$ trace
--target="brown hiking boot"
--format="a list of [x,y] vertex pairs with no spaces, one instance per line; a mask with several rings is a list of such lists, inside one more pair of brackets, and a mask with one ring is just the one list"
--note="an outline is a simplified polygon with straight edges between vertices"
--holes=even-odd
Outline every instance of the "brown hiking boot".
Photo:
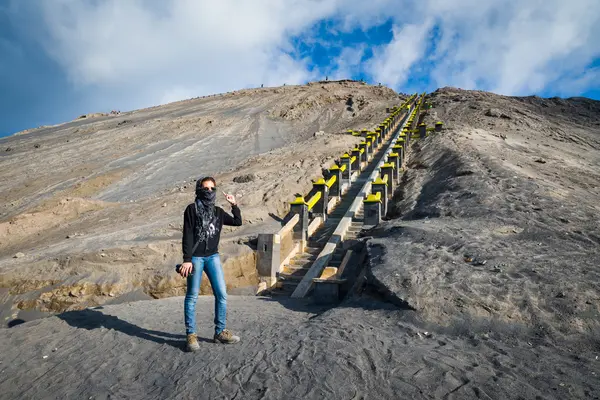
[[214,342],[217,343],[228,344],[232,344],[236,343],[240,341],[240,337],[235,335],[230,331],[226,329],[224,329],[221,333],[217,335],[216,333],[214,336]]
[[190,352],[194,352],[199,350],[200,348],[197,338],[196,334],[188,334],[187,337],[187,350]]

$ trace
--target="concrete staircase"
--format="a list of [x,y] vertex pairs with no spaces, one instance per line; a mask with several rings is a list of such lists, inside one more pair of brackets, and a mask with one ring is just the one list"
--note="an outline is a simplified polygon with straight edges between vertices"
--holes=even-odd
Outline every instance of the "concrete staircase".
[[[343,217],[346,213],[366,182],[369,176],[376,167],[377,161],[385,150],[385,146],[381,146],[377,151],[367,166],[352,183],[350,187],[332,211],[328,215],[327,221],[318,228],[308,239],[306,248],[301,252],[295,255],[288,263],[283,265],[282,271],[278,275],[277,283],[271,290],[271,295],[278,296],[290,296],[313,264]],[[363,211],[362,206],[354,216],[344,240],[356,239],[363,227]],[[327,266],[338,267],[341,263],[344,253],[342,246],[338,246]]]

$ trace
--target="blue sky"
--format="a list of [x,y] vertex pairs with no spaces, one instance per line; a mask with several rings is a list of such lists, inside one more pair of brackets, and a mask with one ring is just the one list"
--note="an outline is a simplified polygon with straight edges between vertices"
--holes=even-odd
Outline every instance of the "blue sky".
[[324,77],[362,79],[375,84],[380,82],[402,92],[431,91],[444,86],[486,90],[508,95],[583,96],[600,99],[600,25],[600,3],[596,0],[501,0],[493,2],[470,0],[371,0],[367,2],[355,0],[194,0],[0,0],[0,137],[25,129],[68,121],[84,113],[136,109],[191,97],[249,87],[304,83]]

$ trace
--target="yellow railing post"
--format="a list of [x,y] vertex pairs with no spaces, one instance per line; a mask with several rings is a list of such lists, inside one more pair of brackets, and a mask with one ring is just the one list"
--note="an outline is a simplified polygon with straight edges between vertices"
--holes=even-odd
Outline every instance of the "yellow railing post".
[[382,209],[381,211],[383,216],[387,215],[388,197],[389,197],[387,179],[385,180],[378,176],[372,183],[371,191],[373,194],[380,193],[382,201]]
[[336,178],[332,184],[329,188],[329,195],[332,196],[340,197],[342,193],[341,194],[342,186],[341,188],[342,176],[342,172],[339,166],[333,165],[328,171],[329,177],[327,178],[331,179]]
[[294,227],[293,239],[296,241],[300,241],[301,245],[301,250],[305,249],[308,233],[308,227],[309,223],[308,216],[308,208],[303,196],[298,196],[294,201],[290,203],[291,207],[291,214],[299,214],[299,221]]
[[327,217],[327,208],[329,200],[328,195],[328,188],[325,179],[322,178],[313,183],[313,186],[316,191],[314,197],[318,195],[318,197],[314,205],[311,205],[312,199],[308,202],[309,211],[312,210],[313,214],[321,214],[324,223]]
[[381,221],[381,204],[382,202],[381,197],[381,193],[377,193],[368,195],[363,201],[364,209],[364,225],[378,225]]

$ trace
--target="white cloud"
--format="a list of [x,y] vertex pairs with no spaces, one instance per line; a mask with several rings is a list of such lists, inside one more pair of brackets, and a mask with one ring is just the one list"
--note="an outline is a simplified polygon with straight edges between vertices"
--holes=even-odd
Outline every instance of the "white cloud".
[[363,44],[356,47],[347,47],[342,49],[339,56],[334,59],[333,66],[333,72],[330,78],[334,80],[347,79],[352,79],[352,77],[357,75],[361,70],[361,62],[365,54],[366,45]]
[[423,57],[426,50],[427,39],[431,25],[431,21],[426,21],[420,25],[406,24],[401,27],[393,26],[393,38],[391,42],[379,49],[374,49],[374,56],[368,64],[367,68],[374,80],[393,87],[397,87],[401,84],[405,82],[409,74],[410,70],[417,61]]
[[[307,67],[308,60],[295,60],[287,54],[293,50],[290,38],[301,33],[317,21],[328,16],[335,11],[336,1],[294,0],[218,0],[174,0],[162,2],[142,0],[86,2],[74,0],[40,1],[21,6],[21,12],[37,14],[43,30],[38,36],[48,53],[63,67],[71,81],[77,87],[130,88],[129,101],[133,106],[176,99],[180,97],[232,90],[250,86],[303,83],[314,76]],[[143,99],[138,97],[138,93],[144,92]]]
[[[184,98],[254,86],[302,83],[329,74],[334,78],[346,78],[366,71],[374,82],[381,82],[401,91],[414,71],[425,72],[435,85],[492,90],[507,94],[529,94],[546,90],[553,84],[562,92],[574,94],[595,84],[596,73],[586,74],[585,68],[600,52],[600,3],[596,0],[507,0],[495,2],[476,0],[372,0],[368,2],[356,0],[109,0],[97,1],[63,0],[25,2],[13,0],[8,9],[11,14],[30,14],[28,29],[65,71],[75,87],[111,101],[118,99],[120,108],[136,108]],[[308,43],[319,43],[324,39],[315,36],[314,24],[326,18],[334,31],[347,32],[357,28],[366,30],[391,19],[394,38],[387,44],[373,49],[374,57],[366,62],[363,57],[369,53],[369,43],[353,43],[327,64],[315,69],[311,60],[293,57],[293,38],[305,38]],[[431,37],[435,37],[435,48],[430,53]]]
[[600,37],[600,3],[594,0],[581,0],[566,2],[561,0],[529,1],[508,0],[500,2],[483,2],[471,0],[431,0],[425,3],[423,13],[436,19],[439,36],[438,47],[431,56],[438,64],[431,72],[431,76],[438,86],[450,85],[471,89],[477,88],[507,94],[528,94],[540,92],[558,79],[569,74],[574,69],[583,68],[600,55],[600,42],[594,38]]
[[[597,0],[576,0],[568,2],[561,0],[507,0],[494,2],[475,0],[424,0],[416,2],[405,0],[391,4],[382,0],[372,3],[390,12],[394,24],[393,39],[377,51],[368,68],[374,79],[401,89],[415,70],[425,68],[433,85],[489,90],[505,94],[528,94],[548,91],[550,85],[568,86],[572,84],[585,91],[585,84],[598,86],[600,82],[593,82],[594,74],[588,74],[583,78],[573,74],[573,70],[582,70],[600,55],[600,4]],[[379,15],[376,10],[366,11],[365,20],[375,24]],[[426,54],[430,37],[435,37],[435,48]]]

